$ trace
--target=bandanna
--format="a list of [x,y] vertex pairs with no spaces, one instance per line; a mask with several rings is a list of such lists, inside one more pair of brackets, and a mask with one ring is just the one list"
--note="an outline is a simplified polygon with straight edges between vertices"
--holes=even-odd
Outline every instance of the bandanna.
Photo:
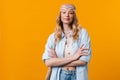
[[69,9],[75,12],[76,10],[75,6],[71,4],[65,4],[60,7],[60,11],[62,11],[68,9]]

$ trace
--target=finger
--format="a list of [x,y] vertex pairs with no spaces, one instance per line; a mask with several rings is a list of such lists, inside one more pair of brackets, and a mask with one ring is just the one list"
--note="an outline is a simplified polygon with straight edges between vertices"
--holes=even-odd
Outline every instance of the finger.
[[54,50],[51,50],[51,54],[54,54],[52,55],[56,54]]
[[54,55],[54,52],[52,51],[51,50],[50,55]]
[[84,45],[83,43],[80,47],[80,50]]
[[54,48],[49,48],[50,50],[54,50]]
[[50,51],[54,52],[56,51],[52,48],[51,47]]
[[49,56],[53,58],[55,56],[51,55]]
[[89,48],[82,48],[81,51],[85,50],[89,50]]
[[51,47],[49,51],[52,51],[53,53],[54,49],[52,48]]
[[49,71],[51,68],[52,67],[48,67]]
[[89,54],[86,52],[84,52],[80,55],[87,56]]
[[49,53],[49,54],[55,56],[53,55],[57,55],[56,54],[54,50],[50,50]]
[[50,46],[50,51],[52,49]]
[[47,54],[51,57],[55,57],[54,56],[50,51],[50,54]]
[[54,50],[54,48],[51,48],[51,50]]
[[48,54],[49,56],[53,55],[53,52],[52,51],[47,51],[50,53]]
[[52,55],[50,51],[47,52],[49,52],[48,56],[52,57],[50,56]]

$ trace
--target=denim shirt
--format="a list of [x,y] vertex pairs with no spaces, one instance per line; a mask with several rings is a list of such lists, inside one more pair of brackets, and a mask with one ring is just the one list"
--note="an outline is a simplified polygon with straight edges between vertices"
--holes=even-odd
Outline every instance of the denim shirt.
[[[87,62],[87,65],[81,66],[76,66],[76,80],[88,80],[88,63],[90,62],[91,54],[90,38],[88,33],[86,29],[85,28],[81,28],[81,30],[79,34],[79,39],[76,41],[72,40],[72,46],[74,55],[78,49],[78,47],[79,49],[81,45],[84,44],[83,48],[84,47],[85,48],[89,48],[89,50],[85,50],[85,52],[88,52],[88,55],[86,56],[81,56],[79,59],[84,61]],[[65,47],[66,38],[64,33],[62,31],[62,38],[56,45],[55,47],[55,40],[54,35],[55,33],[50,34],[50,36],[49,36],[46,44],[44,53],[42,57],[43,62],[46,58],[47,59],[52,58],[49,56],[49,52],[50,48],[54,48],[58,57],[59,58],[63,58],[63,55]],[[50,78],[50,80],[59,80],[60,70],[61,72],[61,67],[59,66],[55,67],[52,67],[52,72]]]

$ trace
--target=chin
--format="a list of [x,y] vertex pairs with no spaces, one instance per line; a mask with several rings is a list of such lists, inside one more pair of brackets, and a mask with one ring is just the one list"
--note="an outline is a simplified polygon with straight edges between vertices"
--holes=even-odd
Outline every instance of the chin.
[[63,23],[68,24],[72,23],[69,21],[64,21]]

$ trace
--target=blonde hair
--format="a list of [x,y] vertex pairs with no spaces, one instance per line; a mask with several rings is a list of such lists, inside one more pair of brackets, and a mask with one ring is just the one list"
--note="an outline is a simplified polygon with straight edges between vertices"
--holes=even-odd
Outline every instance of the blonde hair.
[[[73,32],[72,36],[74,41],[75,41],[79,39],[79,34],[81,28],[83,28],[79,25],[77,17],[75,11],[74,13],[73,20],[71,24],[72,34]],[[56,20],[56,28],[54,38],[55,36],[55,43],[59,42],[62,38],[63,27],[62,23],[63,24],[61,20],[61,12],[59,12],[59,13]],[[71,6],[76,7],[74,5]],[[71,5],[71,4],[70,3],[70,5]]]

